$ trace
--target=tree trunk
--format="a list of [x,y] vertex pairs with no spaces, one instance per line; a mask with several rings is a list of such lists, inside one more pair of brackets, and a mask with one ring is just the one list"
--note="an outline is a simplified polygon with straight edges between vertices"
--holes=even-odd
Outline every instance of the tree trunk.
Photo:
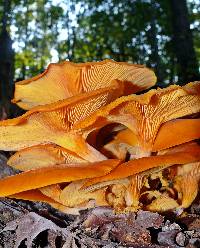
[[13,69],[14,53],[12,47],[12,41],[6,29],[8,21],[8,15],[10,10],[10,6],[11,2],[8,0],[4,0],[4,14],[2,18],[2,30],[0,34],[0,120],[2,117],[2,113],[5,112],[9,115],[10,109],[10,102],[12,94],[13,76]]
[[148,42],[151,48],[151,52],[149,60],[149,66],[151,66],[154,70],[155,72],[159,83],[163,83],[164,79],[164,77],[162,69],[162,65],[161,60],[159,54],[158,44],[157,33],[158,35],[156,16],[156,10],[159,6],[156,2],[155,0],[151,0],[151,12],[149,13],[150,17],[150,28],[148,32],[147,30],[147,34]]
[[181,84],[184,84],[190,81],[194,81],[199,79],[200,77],[198,69],[198,65],[195,53],[192,36],[192,33],[190,29],[189,17],[188,13],[187,4],[186,0],[170,0],[170,5],[172,16],[173,39],[174,48],[174,52],[177,58],[178,68],[178,72],[179,80]]

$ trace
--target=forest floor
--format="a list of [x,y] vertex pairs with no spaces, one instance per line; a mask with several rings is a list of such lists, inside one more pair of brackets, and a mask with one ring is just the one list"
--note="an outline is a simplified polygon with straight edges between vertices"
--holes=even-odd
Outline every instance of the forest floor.
[[[149,247],[153,248],[162,247],[168,247],[172,248],[185,247],[191,248],[196,247],[200,247],[200,198],[198,198],[186,212],[178,217],[171,213],[167,213],[163,215],[146,211],[140,211],[136,213],[114,215],[111,208],[96,208],[92,210],[83,211],[80,216],[75,216],[67,215],[57,211],[46,204],[1,198],[0,201],[0,248],[25,248],[23,247],[32,248],[88,248],[121,248],[126,247],[141,248]],[[0,177],[13,174],[13,170],[5,164],[7,160],[5,155],[0,154]]]

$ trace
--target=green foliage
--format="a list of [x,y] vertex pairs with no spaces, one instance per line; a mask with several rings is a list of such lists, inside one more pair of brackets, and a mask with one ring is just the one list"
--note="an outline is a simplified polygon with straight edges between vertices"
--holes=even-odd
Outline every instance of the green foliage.
[[[124,1],[116,0],[73,0],[69,1],[65,0],[10,0],[11,6],[7,28],[10,29],[15,49],[15,79],[23,79],[34,75],[42,71],[53,58],[56,54],[59,60],[72,60],[77,62],[97,60],[101,60],[105,58],[110,58],[120,61],[126,61],[143,64],[153,68],[156,72],[160,82],[171,83],[177,80],[177,64],[176,57],[172,40],[173,34],[171,22],[171,9],[168,0],[128,0]],[[193,31],[195,50],[198,58],[200,58],[200,10],[200,4],[196,1],[188,0],[188,6],[190,17],[191,27]],[[2,20],[3,10],[3,0],[0,1],[0,17]]]

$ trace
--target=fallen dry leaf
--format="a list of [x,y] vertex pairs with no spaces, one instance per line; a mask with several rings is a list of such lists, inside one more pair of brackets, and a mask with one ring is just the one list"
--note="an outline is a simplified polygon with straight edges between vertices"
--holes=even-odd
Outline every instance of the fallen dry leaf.
[[6,226],[1,232],[11,231],[15,231],[16,233],[16,238],[14,248],[18,248],[22,242],[22,241],[26,240],[26,247],[28,248],[32,248],[32,244],[34,240],[38,235],[44,231],[50,230],[54,232],[59,236],[61,235],[63,238],[65,240],[71,237],[71,234],[66,229],[62,228],[60,228],[51,221],[42,217],[37,214],[33,212],[27,213],[29,214],[24,215],[18,219],[13,221],[9,222]]

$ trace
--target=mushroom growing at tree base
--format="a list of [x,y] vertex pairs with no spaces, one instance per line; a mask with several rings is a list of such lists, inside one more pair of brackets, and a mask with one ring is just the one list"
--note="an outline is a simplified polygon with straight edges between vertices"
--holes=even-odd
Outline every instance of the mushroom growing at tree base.
[[58,64],[51,64],[46,71],[38,76],[17,83],[13,102],[28,111],[23,115],[12,120],[4,120],[0,122],[0,150],[17,152],[8,159],[8,165],[23,172],[0,180],[0,197],[5,197],[28,200],[46,202],[65,213],[76,214],[81,210],[98,206],[108,206],[118,213],[125,213],[141,209],[160,212],[173,211],[189,207],[194,200],[199,190],[200,170],[200,121],[199,117],[200,109],[200,82],[194,82],[181,87],[176,84],[163,89],[153,89],[141,94],[136,93],[147,89],[155,85],[156,79],[154,72],[143,66],[107,60],[100,62],[77,64],[66,62]]

